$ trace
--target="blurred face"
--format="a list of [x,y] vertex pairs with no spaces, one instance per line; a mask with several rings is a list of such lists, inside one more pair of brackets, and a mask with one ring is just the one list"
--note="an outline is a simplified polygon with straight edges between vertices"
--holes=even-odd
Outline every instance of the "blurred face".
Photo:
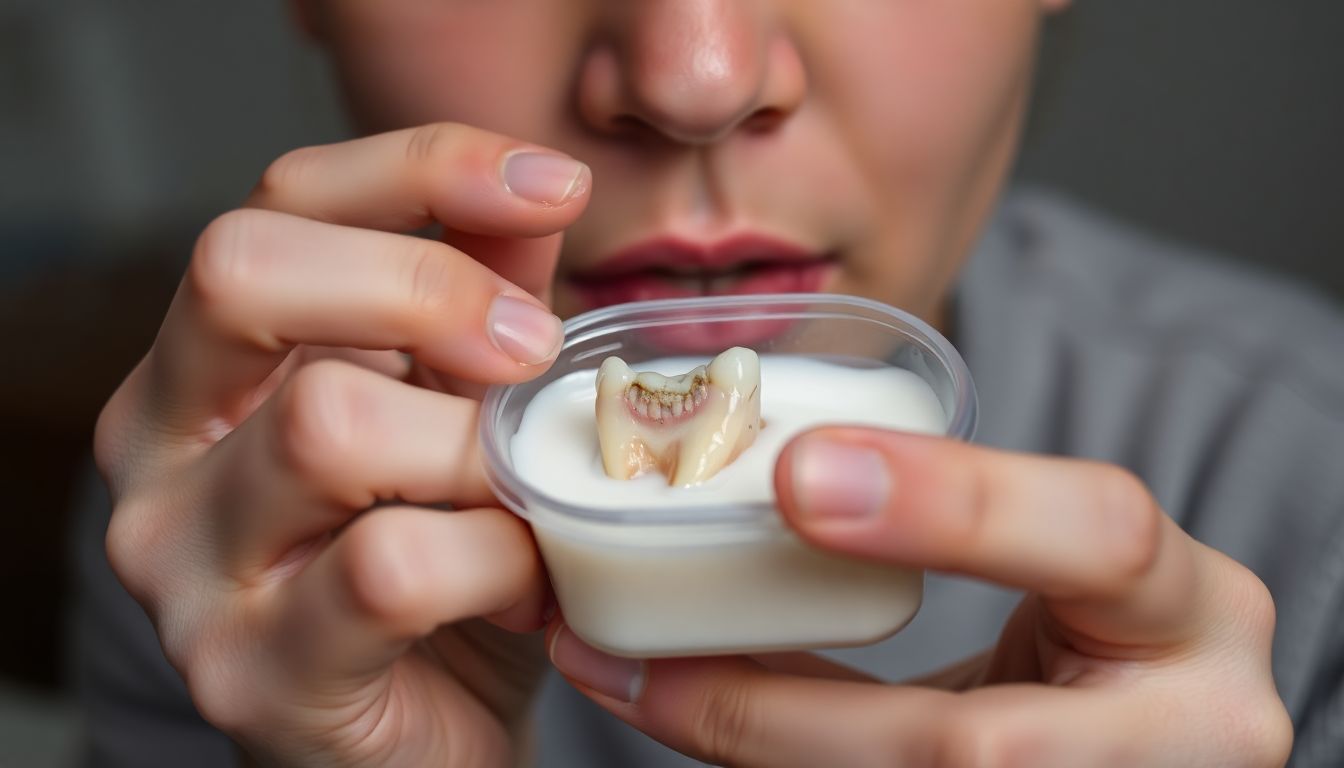
[[561,316],[623,300],[743,292],[834,291],[883,300],[937,322],[952,282],[978,233],[1014,155],[1042,10],[1064,0],[372,0],[313,0],[299,7],[334,54],[351,106],[362,129],[380,131],[438,121],[464,122],[567,152],[592,167],[593,197],[585,215],[565,235],[553,301]]

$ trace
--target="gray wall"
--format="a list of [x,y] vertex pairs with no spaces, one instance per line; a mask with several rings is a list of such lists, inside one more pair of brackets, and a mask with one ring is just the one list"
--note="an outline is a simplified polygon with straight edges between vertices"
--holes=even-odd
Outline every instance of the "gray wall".
[[1329,0],[1075,0],[1076,7],[1050,27],[1044,54],[1037,108],[1020,167],[1022,177],[1047,182],[1143,225],[1274,268],[1298,272],[1344,295],[1344,19],[1344,2]]
[[[1344,197],[1339,190],[1344,174],[1344,48],[1337,41],[1344,24],[1344,4],[1336,0],[1078,0],[1075,9],[1050,25],[1039,92],[1041,101],[1026,142],[1019,175],[1064,189],[1145,226],[1281,269],[1293,270],[1344,294]],[[342,136],[339,109],[319,56],[294,39],[278,0],[0,0],[0,233],[44,222],[89,222],[95,231],[136,232],[170,223],[188,229],[243,195],[266,161],[290,146]]]

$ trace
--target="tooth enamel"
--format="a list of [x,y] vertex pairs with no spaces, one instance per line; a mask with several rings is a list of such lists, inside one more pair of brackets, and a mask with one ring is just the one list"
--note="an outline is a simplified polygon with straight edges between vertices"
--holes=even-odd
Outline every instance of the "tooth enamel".
[[597,375],[596,419],[603,464],[608,476],[626,480],[654,467],[667,476],[671,485],[694,485],[712,477],[753,442],[760,427],[760,360],[754,351],[737,346],[718,355],[708,366],[700,366],[681,376],[668,377],[652,372],[635,372],[618,357],[606,358]]

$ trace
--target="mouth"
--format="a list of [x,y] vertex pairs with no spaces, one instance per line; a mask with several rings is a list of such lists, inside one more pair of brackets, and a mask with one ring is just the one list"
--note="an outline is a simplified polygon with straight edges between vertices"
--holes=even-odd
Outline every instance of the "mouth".
[[[822,291],[839,265],[834,255],[811,250],[779,239],[751,234],[743,234],[706,245],[670,237],[651,239],[620,251],[591,269],[569,275],[568,284],[589,310],[629,302],[674,298],[775,293],[814,293]],[[668,352],[689,353],[716,353],[732,346],[761,346],[791,329],[793,322],[789,320],[742,317],[715,322],[693,321],[640,332],[644,343]]]
[[785,241],[757,235],[740,235],[720,242],[704,244],[673,238],[659,238],[643,242],[622,250],[592,269],[572,274],[568,282],[590,309],[613,304],[656,299],[768,293],[808,293],[820,291],[835,267],[835,256],[809,250]]

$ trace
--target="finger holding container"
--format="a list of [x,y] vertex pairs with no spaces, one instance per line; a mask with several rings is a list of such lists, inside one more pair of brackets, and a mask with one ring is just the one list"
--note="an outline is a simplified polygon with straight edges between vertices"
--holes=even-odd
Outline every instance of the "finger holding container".
[[[587,167],[555,152],[476,129],[442,124],[296,151],[274,163],[243,208],[223,214],[200,234],[187,271],[152,347],[104,408],[95,434],[95,455],[115,503],[105,542],[112,571],[149,615],[167,660],[177,669],[202,717],[267,764],[448,764],[453,754],[472,753],[493,764],[509,763],[522,744],[519,727],[543,670],[539,641],[515,634],[540,627],[547,592],[531,537],[517,518],[497,508],[474,459],[477,401],[418,385],[427,373],[480,383],[519,382],[544,371],[561,343],[561,323],[541,299],[552,277],[561,233],[582,211],[589,187]],[[454,236],[437,240],[404,233],[433,222]]]
[[[749,653],[872,643],[899,630],[914,616],[922,597],[922,571],[831,554],[804,543],[782,523],[774,505],[773,466],[789,438],[815,425],[841,422],[969,439],[974,427],[976,402],[969,373],[951,345],[923,321],[883,304],[841,295],[762,295],[649,302],[603,309],[569,321],[565,342],[549,372],[530,382],[492,389],[482,405],[481,436],[487,475],[501,501],[531,523],[567,625],[583,641],[610,654],[641,658]],[[710,329],[727,349],[718,358],[683,354],[670,330],[686,322]]]

